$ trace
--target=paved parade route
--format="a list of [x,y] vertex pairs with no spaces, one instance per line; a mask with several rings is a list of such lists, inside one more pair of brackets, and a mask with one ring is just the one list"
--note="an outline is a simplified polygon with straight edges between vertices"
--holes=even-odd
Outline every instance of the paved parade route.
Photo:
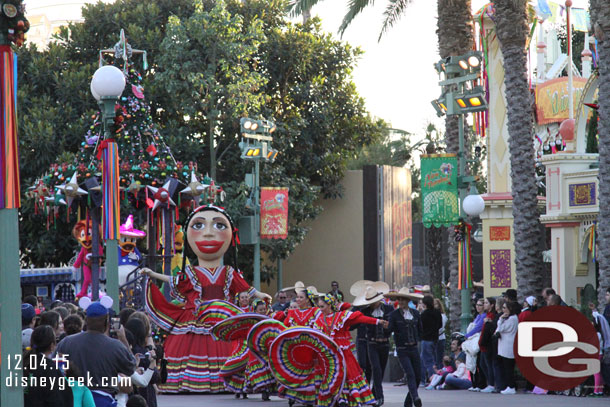
[[[466,391],[427,391],[421,387],[420,396],[423,402],[423,407],[445,407],[452,406],[459,407],[463,406],[474,407],[501,407],[530,406],[541,407],[580,406],[593,407],[610,405],[610,398],[573,397],[569,396],[521,394],[514,395],[486,394],[474,393]],[[188,394],[184,395],[159,395],[159,407],[284,407],[288,407],[288,402],[273,396],[269,402],[263,402],[260,395],[252,395],[246,400],[241,399],[236,400],[232,394],[199,395],[195,394]],[[406,387],[396,386],[388,383],[384,386],[385,400],[384,407],[402,407],[405,394]]]

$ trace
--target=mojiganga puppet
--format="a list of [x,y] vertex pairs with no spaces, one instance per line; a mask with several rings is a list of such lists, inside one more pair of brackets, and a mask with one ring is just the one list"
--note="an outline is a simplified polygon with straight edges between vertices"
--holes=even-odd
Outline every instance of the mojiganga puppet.
[[[89,221],[81,220],[75,224],[72,230],[72,235],[78,242],[81,247],[73,267],[78,268],[82,267],[82,283],[80,292],[75,295],[77,300],[87,295],[90,284],[91,286],[92,272],[91,265],[92,267],[92,226]],[[98,247],[98,255],[102,256],[103,249],[100,244]]]
[[[119,258],[119,285],[123,285],[127,280],[130,273],[140,265],[142,259],[142,255],[137,248],[137,241],[146,236],[146,232],[134,228],[133,219],[133,215],[130,214],[124,224],[120,226]],[[138,277],[134,275],[132,278]]]

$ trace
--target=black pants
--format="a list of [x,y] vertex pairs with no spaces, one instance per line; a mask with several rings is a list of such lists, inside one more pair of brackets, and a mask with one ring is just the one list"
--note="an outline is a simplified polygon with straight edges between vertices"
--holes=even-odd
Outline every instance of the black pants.
[[366,339],[357,339],[356,342],[357,361],[365,375],[367,382],[370,383],[371,375],[372,371],[370,362],[368,356],[368,348]]
[[384,397],[382,384],[383,378],[389,355],[389,342],[368,342],[368,357],[371,365],[373,384],[373,392],[375,399],[381,399]]
[[475,372],[472,376],[472,387],[483,389],[487,386],[487,378],[485,374],[484,370],[481,365],[482,360],[482,356],[480,352],[477,356],[476,368]]
[[421,374],[421,359],[416,345],[401,347],[397,349],[397,353],[400,364],[407,377],[407,385],[409,391],[403,405],[406,407],[411,407],[414,400],[419,398],[418,393],[418,387],[422,379]]
[[501,361],[504,379],[505,379],[505,383],[507,387],[516,388],[514,372],[515,366],[515,359],[506,358],[501,356],[497,356]]

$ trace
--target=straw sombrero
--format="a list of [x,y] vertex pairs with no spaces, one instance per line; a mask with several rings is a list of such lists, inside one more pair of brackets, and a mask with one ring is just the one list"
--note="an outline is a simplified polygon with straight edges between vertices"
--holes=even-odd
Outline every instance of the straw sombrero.
[[367,285],[374,283],[372,282],[374,281],[366,280],[359,280],[354,283],[350,288],[350,294],[354,296],[358,296],[359,295],[363,292]]
[[293,290],[296,291],[300,291],[305,290],[306,287],[302,281],[297,281],[294,286],[286,287],[281,289],[280,291],[289,291]]
[[386,282],[378,281],[366,285],[359,295],[357,295],[352,304],[354,306],[364,306],[369,305],[382,300],[384,298],[384,294],[388,293],[390,291],[389,286]]
[[416,300],[423,299],[424,295],[423,294],[411,292],[408,287],[404,287],[397,291],[393,291],[386,294],[384,294],[384,297],[392,299],[407,298],[405,299]]

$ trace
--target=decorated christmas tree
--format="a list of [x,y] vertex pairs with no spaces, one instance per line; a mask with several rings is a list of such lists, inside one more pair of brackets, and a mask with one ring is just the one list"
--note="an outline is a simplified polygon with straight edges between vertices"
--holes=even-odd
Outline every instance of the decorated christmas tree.
[[[179,206],[185,198],[189,204],[195,204],[196,197],[218,191],[210,191],[207,184],[201,184],[198,180],[203,178],[197,171],[196,165],[190,162],[186,165],[175,159],[169,147],[153,121],[150,106],[146,99],[141,74],[136,68],[131,56],[141,53],[143,70],[147,70],[146,51],[132,49],[121,30],[121,38],[113,48],[100,51],[100,66],[110,63],[123,70],[126,80],[125,90],[115,107],[116,114],[112,131],[114,140],[117,144],[120,158],[119,171],[120,177],[119,184],[123,191],[123,203],[129,202],[138,209],[142,203],[150,204],[154,199],[154,191],[166,183],[168,179],[176,179],[182,186],[172,192]],[[86,194],[78,194],[76,188],[70,186],[91,178],[101,178],[102,168],[101,152],[104,146],[102,116],[99,111],[91,117],[92,123],[85,133],[79,149],[72,162],[58,162],[51,165],[48,172],[29,189],[28,195],[36,200],[38,211],[42,207],[46,207],[46,212],[51,219],[56,217],[57,210],[51,211],[53,207],[64,205],[71,207],[74,201],[83,201],[87,199]],[[152,189],[142,188],[146,186],[154,187]]]

